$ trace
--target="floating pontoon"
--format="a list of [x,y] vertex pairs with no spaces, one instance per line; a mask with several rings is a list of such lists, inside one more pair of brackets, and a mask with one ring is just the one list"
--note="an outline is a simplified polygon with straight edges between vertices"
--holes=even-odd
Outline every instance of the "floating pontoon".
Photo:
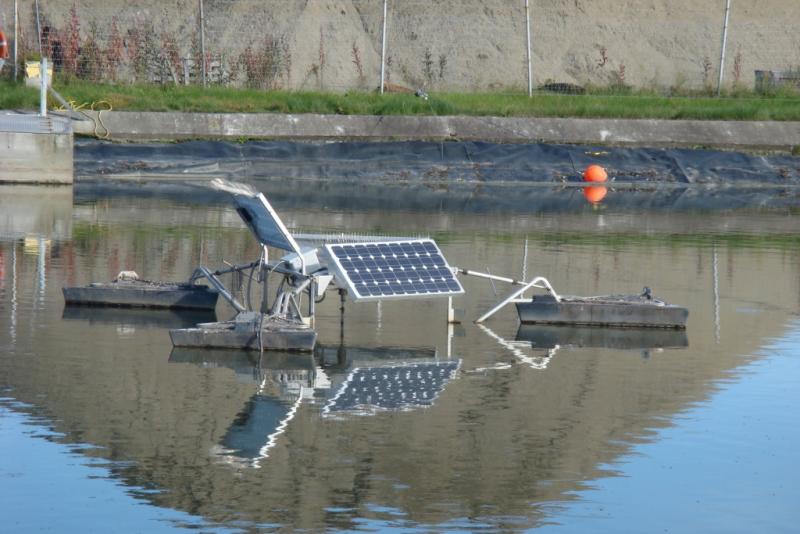
[[[481,323],[509,304],[515,303],[521,324],[580,325],[616,327],[668,328],[685,329],[689,311],[684,307],[669,304],[653,297],[649,288],[645,287],[640,295],[615,295],[584,297],[559,295],[545,277],[537,277],[527,283],[507,278],[472,271],[460,270],[463,274],[472,275],[522,286],[475,321]],[[544,289],[546,294],[523,298],[524,292],[534,288]]]
[[123,271],[111,283],[94,283],[81,287],[66,287],[62,289],[66,305],[131,307],[174,309],[214,310],[218,296],[216,291],[206,286],[192,283],[168,282],[157,282],[140,279],[136,273],[131,271]]
[[552,295],[538,295],[529,300],[517,301],[516,306],[521,324],[594,325],[616,327],[639,327],[680,329],[685,328],[688,312],[686,308],[668,304],[660,300],[637,295],[615,295],[592,297],[581,297],[573,296],[556,298]]
[[295,320],[269,316],[256,312],[241,312],[233,320],[220,322],[200,323],[193,327],[170,330],[170,336],[174,347],[193,348],[216,348],[260,350],[309,351],[314,348],[317,333],[306,325]]

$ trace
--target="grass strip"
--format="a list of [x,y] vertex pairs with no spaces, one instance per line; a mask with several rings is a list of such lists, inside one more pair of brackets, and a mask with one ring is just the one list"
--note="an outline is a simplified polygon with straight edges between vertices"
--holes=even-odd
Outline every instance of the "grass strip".
[[[795,92],[766,96],[740,91],[719,98],[700,95],[666,97],[647,91],[627,91],[625,95],[599,91],[583,95],[564,95],[541,92],[530,98],[523,94],[473,93],[434,93],[426,100],[410,94],[380,94],[373,92],[332,93],[309,91],[269,91],[220,87],[129,85],[104,85],[72,80],[54,85],[60,94],[80,108],[106,109],[109,105],[116,110],[137,111],[311,113],[353,115],[463,115],[474,116],[663,119],[798,121],[800,117],[800,97]],[[3,81],[0,85],[0,109],[38,109],[38,90],[19,84]]]

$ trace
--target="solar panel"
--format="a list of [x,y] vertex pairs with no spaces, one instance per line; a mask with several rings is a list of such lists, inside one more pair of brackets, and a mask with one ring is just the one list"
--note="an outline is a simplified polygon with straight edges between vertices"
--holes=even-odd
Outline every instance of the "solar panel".
[[263,244],[291,252],[300,253],[299,247],[264,195],[259,193],[253,196],[234,194],[233,198],[240,216],[259,241]]
[[363,413],[376,410],[405,410],[421,407],[432,406],[439,394],[454,376],[460,364],[460,360],[450,360],[439,362],[423,362],[380,367],[357,368],[353,370],[344,384],[323,410],[323,414],[344,413]]
[[430,239],[412,240],[341,244],[328,244],[324,246],[331,261],[328,267],[336,278],[339,285],[347,287],[354,301],[400,298],[421,298],[456,295],[465,292],[434,241]]

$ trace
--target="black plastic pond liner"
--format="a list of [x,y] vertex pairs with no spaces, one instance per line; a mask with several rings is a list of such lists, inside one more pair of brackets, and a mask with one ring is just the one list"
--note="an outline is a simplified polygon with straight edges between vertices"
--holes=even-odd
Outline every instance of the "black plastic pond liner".
[[524,182],[555,183],[580,180],[578,175],[590,164],[601,164],[616,181],[699,184],[800,184],[800,157],[785,155],[758,155],[723,151],[680,149],[620,148],[541,144],[498,144],[474,142],[389,142],[379,143],[347,142],[339,143],[261,142],[236,143],[208,141],[196,141],[168,144],[118,144],[89,140],[77,140],[75,154],[76,171],[78,175],[141,173],[172,174],[210,174],[232,178],[294,178],[434,181]]
[[600,164],[608,170],[610,191],[602,205],[631,209],[683,210],[800,207],[800,158],[788,155],[763,155],[711,150],[623,148],[541,144],[498,144],[474,142],[362,142],[318,143],[263,141],[242,143],[197,141],[168,144],[120,144],[83,139],[75,141],[76,197],[83,198],[118,194],[190,198],[197,202],[215,202],[218,194],[204,190],[203,182],[216,177],[251,183],[283,206],[294,204],[366,209],[436,209],[470,211],[570,211],[587,207],[582,194],[582,169],[591,164]]

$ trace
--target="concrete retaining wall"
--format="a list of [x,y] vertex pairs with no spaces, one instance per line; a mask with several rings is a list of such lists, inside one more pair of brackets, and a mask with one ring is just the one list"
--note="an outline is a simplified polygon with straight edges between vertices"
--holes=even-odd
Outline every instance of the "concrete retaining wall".
[[0,182],[27,183],[73,184],[73,134],[37,134],[33,133],[0,131]]
[[344,115],[209,113],[103,112],[98,122],[98,112],[89,112],[95,123],[88,121],[74,123],[75,133],[90,135],[98,134],[116,140],[169,140],[199,138],[235,139],[248,138],[339,141],[344,140],[479,140],[514,143],[535,142],[644,146],[656,147],[663,146],[710,147],[728,149],[753,149],[786,150],[800,145],[800,122],[730,122],[724,121],[516,118],[446,116],[348,116]]
[[70,119],[55,115],[41,116],[31,113],[7,112],[0,114],[0,182],[68,184],[73,183],[73,131]]

